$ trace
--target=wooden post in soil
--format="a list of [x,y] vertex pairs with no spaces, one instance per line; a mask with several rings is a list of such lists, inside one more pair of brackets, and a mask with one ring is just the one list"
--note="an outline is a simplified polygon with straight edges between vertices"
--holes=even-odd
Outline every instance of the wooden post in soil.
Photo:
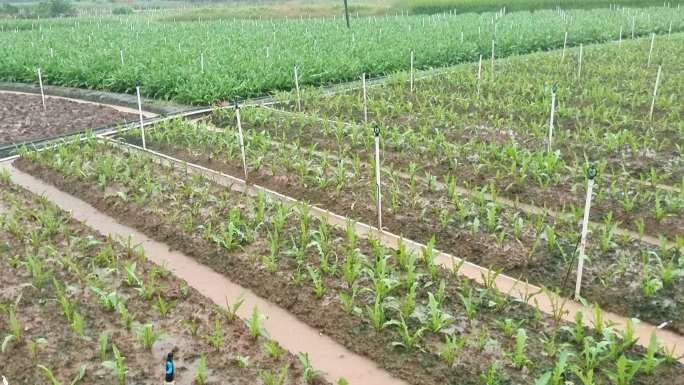
[[363,102],[363,105],[364,123],[368,124],[368,105],[367,90],[366,79],[366,75],[364,72],[362,75]]
[[552,144],[554,124],[556,97],[557,86],[553,84],[551,95],[551,109],[550,113],[549,132],[548,137],[547,152],[551,154],[552,148]]
[[243,132],[241,122],[240,107],[238,101],[236,100],[234,105],[235,109],[236,116],[236,120],[238,131],[238,135],[241,152],[245,182],[247,182],[248,177],[246,159],[246,154],[245,149]]
[[649,114],[649,120],[652,120],[654,111],[655,103],[661,75],[662,65],[659,65],[658,68],[654,89],[652,97],[652,101]]
[[301,97],[299,83],[298,68],[295,64],[294,69],[294,77],[296,90],[297,100],[298,111],[301,112]]
[[380,131],[379,127],[374,127],[375,161],[376,187],[377,209],[377,216],[378,226],[379,232],[382,232],[382,202],[381,185],[380,152],[380,147],[379,143]]
[[146,149],[146,144],[144,126],[143,119],[143,115],[141,101],[140,90],[140,86],[136,86],[136,90],[138,106],[139,110],[139,119],[141,134],[142,142],[142,146],[145,151]]
[[654,47],[655,33],[652,33],[652,37],[650,47],[647,64],[647,68],[650,67],[652,55],[653,49]]
[[41,94],[43,110],[46,111],[46,106],[44,90],[42,79],[42,75],[40,67],[37,70],[38,77]]
[[580,299],[581,284],[582,278],[585,255],[588,227],[590,209],[593,190],[594,180],[597,174],[597,169],[592,165],[587,172],[588,181],[583,220],[582,225],[579,253],[579,257],[575,293],[575,299]]

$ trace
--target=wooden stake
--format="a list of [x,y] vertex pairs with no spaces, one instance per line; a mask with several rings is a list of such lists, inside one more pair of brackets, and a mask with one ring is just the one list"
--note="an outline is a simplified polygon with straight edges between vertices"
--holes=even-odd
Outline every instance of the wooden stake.
[[621,46],[622,40],[622,36],[623,30],[622,26],[620,26],[619,37],[618,45]]
[[590,212],[592,195],[593,191],[594,179],[597,173],[596,169],[592,166],[588,172],[588,181],[583,220],[582,225],[580,246],[579,251],[579,257],[575,293],[575,299],[579,299],[580,295],[581,285],[587,238],[589,216]]
[[495,56],[495,40],[492,40],[492,44],[491,63],[491,68],[492,78],[494,78],[494,74]]
[[122,66],[124,66],[124,53],[123,49],[120,49],[120,61]]
[[45,111],[46,110],[46,106],[44,90],[43,86],[41,69],[39,68],[38,67],[37,71],[39,83],[41,94],[43,110]]
[[568,33],[566,30],[564,37],[564,42],[562,51],[562,55],[561,62],[564,60],[567,44]]
[[477,87],[478,97],[479,97],[481,89],[482,68],[482,59],[483,57],[481,53],[479,56],[478,70],[477,77]]
[[653,93],[651,106],[650,109],[649,116],[649,120],[653,120],[653,115],[655,104],[657,93],[658,88],[659,86],[659,82],[661,75],[662,65],[659,65],[658,68],[656,80]]
[[146,143],[145,136],[143,119],[143,115],[141,103],[140,88],[140,86],[136,86],[136,90],[138,106],[139,110],[139,118],[140,126],[142,141],[142,146],[146,151]]

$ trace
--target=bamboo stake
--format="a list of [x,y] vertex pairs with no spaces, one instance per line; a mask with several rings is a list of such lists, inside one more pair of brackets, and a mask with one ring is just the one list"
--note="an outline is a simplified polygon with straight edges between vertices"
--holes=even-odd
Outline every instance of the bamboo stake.
[[146,151],[146,143],[145,136],[143,119],[143,115],[141,103],[140,88],[140,86],[136,86],[136,90],[138,106],[139,110],[139,118],[140,126],[142,141],[142,146]]
[[553,136],[554,122],[556,98],[556,93],[557,87],[555,84],[552,89],[551,100],[551,107],[549,127],[549,131],[547,151],[550,154],[552,150],[552,142]]
[[37,71],[39,83],[41,94],[43,110],[46,111],[46,106],[44,90],[42,79],[42,75],[40,67],[39,69],[38,67]]
[[382,204],[381,183],[381,179],[380,172],[381,174],[380,163],[380,150],[379,141],[380,131],[379,127],[374,127],[375,156],[376,185],[377,205],[377,212],[378,228],[381,233],[382,231]]
[[592,166],[588,172],[588,179],[587,194],[586,198],[582,225],[580,246],[579,251],[579,257],[575,293],[575,299],[580,299],[580,295],[581,285],[587,238],[589,217],[594,183],[594,179],[597,173],[596,168]]
[[301,112],[301,97],[299,85],[298,68],[295,64],[294,69],[294,77],[296,90],[297,98],[298,111]]
[[414,89],[414,53],[413,49],[410,53],[410,92],[413,93]]
[[368,124],[368,107],[367,109],[368,104],[367,91],[366,79],[366,75],[364,72],[362,75],[363,100],[364,121],[364,122]]
[[245,181],[247,181],[248,177],[246,159],[246,155],[244,141],[243,131],[241,123],[240,107],[236,99],[235,104],[236,120],[237,124],[239,141],[240,146],[244,173]]
[[650,47],[647,64],[647,67],[650,67],[652,55],[653,49],[654,47],[655,33],[652,33],[652,37]]

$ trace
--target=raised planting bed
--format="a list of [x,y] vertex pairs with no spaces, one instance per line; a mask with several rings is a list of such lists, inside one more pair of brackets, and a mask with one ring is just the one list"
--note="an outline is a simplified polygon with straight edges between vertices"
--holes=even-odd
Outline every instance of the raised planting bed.
[[59,98],[46,97],[46,110],[43,109],[41,96],[16,93],[8,93],[0,91],[0,145],[18,144],[28,141],[56,137],[62,135],[115,124],[136,121],[137,115],[120,111],[110,107],[88,103],[77,102]]
[[[413,94],[405,73],[382,86],[368,88],[368,117],[370,126],[380,126],[388,158],[394,167],[405,168],[412,162],[433,175],[440,177],[448,173],[458,177],[460,182],[480,187],[493,186],[501,196],[560,211],[581,209],[584,203],[585,169],[595,163],[599,172],[594,217],[602,220],[610,216],[628,228],[672,239],[684,233],[684,159],[681,154],[684,95],[681,90],[684,68],[679,58],[684,54],[684,34],[655,38],[651,64],[647,66],[651,39],[584,47],[581,77],[578,81],[579,49],[558,51],[504,59],[496,62],[493,76],[489,60],[482,63],[482,80],[478,82],[478,64],[463,65],[443,74],[416,81]],[[364,123],[363,92],[357,89],[349,92],[324,96],[315,90],[303,93],[302,108],[309,116],[360,124]],[[361,130],[339,125],[333,131],[322,129],[312,119],[307,126],[288,135],[301,135],[303,145],[314,143],[333,152],[339,145],[348,146],[352,153],[367,153],[372,143],[368,136],[354,136],[351,132]],[[550,153],[548,143],[553,85],[557,87],[553,136]],[[298,111],[297,95],[284,95],[281,108]],[[262,127],[279,136],[284,123],[270,122],[263,116]],[[662,65],[652,121],[649,116],[658,69]]]
[[[489,267],[537,285],[561,290],[569,296],[573,290],[581,211],[567,220],[547,216],[542,209],[529,214],[487,198],[479,190],[467,196],[455,188],[456,180],[450,179],[443,184],[435,179],[421,180],[407,169],[407,175],[401,176],[390,170],[383,171],[383,227],[390,231],[426,245],[433,237],[437,248],[482,266]],[[680,333],[684,332],[684,286],[679,272],[684,263],[676,246],[655,246],[616,234],[617,222],[594,230],[589,236],[587,254],[590,259],[585,265],[582,294],[589,302],[596,302],[613,312],[659,324],[669,322],[668,326]],[[248,129],[246,136],[249,181],[351,218],[371,224],[376,224],[375,172],[372,161],[340,153],[335,160],[310,148],[304,148],[286,138],[272,138],[268,132]],[[147,133],[147,145],[152,149],[241,178],[244,174],[237,136],[232,129],[221,130],[210,124],[174,120],[158,125]],[[127,140],[138,143],[139,132],[126,132]],[[631,301],[623,301],[624,296],[629,296]]]
[[129,241],[101,237],[54,206],[45,198],[33,195],[9,182],[9,175],[3,170],[0,176],[0,298],[1,374],[12,384],[84,383],[91,384],[160,383],[164,377],[164,362],[168,352],[175,351],[176,383],[191,384],[219,384],[228,379],[241,383],[288,384],[325,383],[314,372],[304,355],[299,359],[264,336],[258,310],[254,309],[250,322],[244,322],[231,312],[217,306],[163,268],[149,263],[139,249]]
[[[252,196],[217,185],[198,174],[187,175],[182,164],[172,168],[158,164],[147,154],[124,151],[92,138],[38,153],[29,153],[15,163],[17,167],[85,200],[122,221],[193,256],[238,283],[279,305],[351,349],[367,356],[392,373],[414,384],[472,384],[533,383],[538,379],[543,383],[558,383],[562,379],[578,382],[580,377],[592,376],[597,384],[609,384],[610,373],[619,367],[639,365],[631,384],[668,384],[678,381],[684,369],[673,357],[660,356],[657,340],[646,350],[634,348],[633,334],[627,332],[621,337],[601,321],[596,322],[595,329],[586,328],[581,319],[576,326],[561,322],[562,306],[552,318],[521,302],[512,300],[490,284],[482,286],[458,277],[458,265],[448,272],[434,263],[434,250],[428,247],[418,256],[405,248],[389,249],[372,240],[361,240],[350,225],[345,233],[312,217],[306,205],[289,206],[269,199],[264,193]],[[558,380],[543,381],[555,369]]]

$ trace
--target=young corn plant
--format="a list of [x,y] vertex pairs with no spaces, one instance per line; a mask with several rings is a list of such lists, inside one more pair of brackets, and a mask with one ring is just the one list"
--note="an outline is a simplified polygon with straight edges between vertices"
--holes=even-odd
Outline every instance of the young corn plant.
[[126,381],[128,372],[128,369],[126,365],[125,357],[121,353],[116,345],[112,345],[112,349],[114,356],[114,361],[105,361],[101,364],[106,368],[114,371],[118,381],[118,385],[126,385]]
[[256,306],[255,306],[249,319],[249,320],[245,321],[250,333],[251,337],[255,340],[262,336],[266,336],[266,331],[263,325],[263,321],[265,318],[265,316],[259,312]]
[[622,354],[616,362],[615,369],[604,369],[603,372],[613,385],[629,385],[641,367],[641,362],[629,360]]
[[240,294],[232,304],[230,304],[226,296],[226,308],[224,312],[228,322],[230,323],[234,322],[237,318],[237,313],[239,309],[244,303],[244,294]]
[[23,327],[17,315],[16,311],[14,307],[10,307],[8,311],[8,320],[10,328],[10,334],[5,337],[0,348],[0,352],[6,352],[11,342],[20,342],[23,337]]
[[136,329],[136,334],[138,341],[144,349],[151,350],[154,343],[160,340],[164,337],[163,333],[154,330],[154,325],[151,323],[146,323],[148,324],[141,325]]
[[428,327],[433,333],[437,333],[448,326],[453,322],[453,317],[447,313],[442,310],[440,303],[435,299],[434,295],[430,292],[428,292],[428,314],[427,323]]
[[106,361],[108,350],[109,352],[109,347],[110,333],[107,331],[103,331],[100,335],[98,341],[100,357],[101,361]]
[[540,378],[536,380],[535,385],[564,385],[564,376],[568,369],[569,358],[572,357],[572,353],[566,351],[562,351],[552,371],[544,373]]
[[455,335],[451,335],[447,334],[445,337],[445,341],[442,349],[439,354],[441,359],[450,367],[453,366],[459,354],[465,345],[466,340]]
[[320,273],[318,270],[311,266],[307,266],[307,270],[310,278],[314,287],[314,293],[316,298],[320,299],[324,296],[326,292],[326,288]]
[[521,369],[528,365],[531,361],[527,358],[526,353],[527,340],[528,338],[525,329],[519,328],[516,335],[516,340],[515,351],[512,356],[512,361],[514,362],[515,366]]
[[195,383],[199,385],[204,385],[207,380],[209,375],[208,370],[205,354],[201,354],[200,357],[194,379]]
[[[46,378],[50,383],[52,385],[62,385],[63,383],[57,379],[52,370],[45,366],[40,364],[36,366],[42,370]],[[80,367],[75,377],[69,384],[74,385],[78,384],[85,376],[87,368],[87,365],[83,364]]]
[[271,340],[269,340],[264,343],[264,347],[268,355],[275,360],[279,360],[283,357],[286,352],[278,343],[278,342]]
[[288,363],[283,366],[277,374],[274,373],[268,370],[260,371],[259,376],[265,385],[284,385],[288,377],[290,364]]
[[657,356],[660,350],[660,345],[657,340],[657,337],[654,330],[651,335],[647,349],[641,362],[641,371],[645,374],[650,375],[654,373],[656,368],[662,364],[666,360]]
[[303,368],[303,378],[307,384],[313,383],[315,380],[321,376],[321,373],[313,368],[310,361],[308,353],[302,352],[298,353],[298,358]]
[[214,323],[214,327],[212,333],[207,336],[207,339],[210,345],[217,351],[219,351],[224,342],[224,336],[222,324],[220,319],[216,318]]
[[397,330],[402,339],[401,341],[396,341],[392,342],[392,346],[399,346],[403,347],[408,350],[412,350],[418,347],[422,338],[423,333],[427,330],[425,327],[420,327],[412,333],[409,327],[404,318],[400,314],[400,320],[393,319],[386,322],[384,326],[394,326]]

